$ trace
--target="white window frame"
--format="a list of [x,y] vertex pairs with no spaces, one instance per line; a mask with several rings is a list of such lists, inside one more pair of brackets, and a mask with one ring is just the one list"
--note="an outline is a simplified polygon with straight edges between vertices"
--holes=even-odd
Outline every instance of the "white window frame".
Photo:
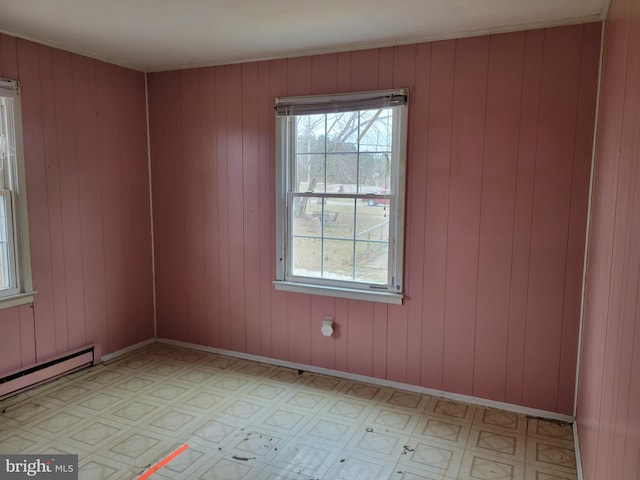
[[6,115],[4,121],[7,126],[7,132],[0,132],[8,137],[5,141],[7,148],[3,162],[9,162],[1,167],[7,172],[5,188],[0,190],[0,197],[7,203],[7,220],[8,246],[10,261],[10,287],[0,290],[0,309],[26,304],[33,302],[35,292],[33,291],[31,269],[26,191],[25,171],[19,82],[0,78],[0,95],[3,101],[9,100],[11,107],[0,110],[0,114]]
[[[277,290],[288,291],[395,304],[403,304],[403,278],[406,166],[408,126],[408,88],[395,90],[351,93],[345,94],[276,98],[276,278],[273,284]],[[295,276],[291,271],[292,217],[293,213],[292,196],[295,190],[292,179],[295,161],[295,115],[315,113],[321,114],[342,111],[354,111],[393,107],[392,159],[390,192],[381,198],[389,199],[389,224],[388,281],[386,285],[371,284],[345,280],[334,280],[326,278]],[[342,196],[364,201],[377,197],[370,193],[347,193]],[[340,197],[339,193],[310,193],[306,196],[324,198]]]

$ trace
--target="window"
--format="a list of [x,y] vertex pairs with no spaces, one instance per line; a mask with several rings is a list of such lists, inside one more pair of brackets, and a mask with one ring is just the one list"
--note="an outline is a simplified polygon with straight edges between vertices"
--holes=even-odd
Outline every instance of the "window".
[[277,274],[275,285],[277,289],[393,303],[402,303],[404,199],[407,116],[407,90],[394,90],[323,96],[276,98],[276,172]]
[[0,79],[0,309],[33,301],[29,256],[26,201],[22,147],[19,86],[18,82]]

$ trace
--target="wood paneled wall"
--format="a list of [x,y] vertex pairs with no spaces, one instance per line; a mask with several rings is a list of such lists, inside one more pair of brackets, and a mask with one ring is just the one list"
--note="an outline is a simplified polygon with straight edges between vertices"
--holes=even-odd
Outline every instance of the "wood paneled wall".
[[640,0],[613,0],[605,28],[601,92],[589,241],[582,350],[577,409],[578,428],[585,480],[612,479],[640,479],[640,290]]
[[[568,414],[572,414],[591,147],[596,93],[600,23],[378,49],[150,74],[149,81],[158,321],[159,336],[513,403]],[[405,304],[397,306],[274,291],[274,97],[367,90],[392,87],[411,87],[406,231]],[[319,333],[324,315],[334,315],[338,332],[329,339]]]
[[33,305],[0,310],[0,372],[6,372],[93,342],[101,343],[105,354],[153,337],[153,307],[148,164],[147,160],[144,74],[6,35],[0,35],[0,76],[20,80],[33,283],[36,294]]

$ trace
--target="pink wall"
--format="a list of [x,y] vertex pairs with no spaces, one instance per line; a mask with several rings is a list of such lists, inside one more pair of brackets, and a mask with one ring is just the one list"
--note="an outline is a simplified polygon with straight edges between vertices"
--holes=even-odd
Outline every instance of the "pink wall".
[[583,340],[577,411],[578,427],[585,479],[640,479],[640,473],[640,255],[640,0],[613,0],[605,29],[604,57],[588,257]]
[[[600,34],[600,23],[397,47],[151,74],[149,80],[159,336],[414,384],[568,414],[572,413],[585,227]],[[412,87],[409,140],[405,282],[407,297],[403,307],[274,291],[274,96]],[[319,334],[322,316],[335,315],[338,334],[330,339]]]
[[23,124],[33,279],[34,289],[38,291],[33,305],[0,310],[0,372],[6,372],[93,342],[101,342],[104,354],[153,337],[153,307],[151,265],[151,247],[146,140],[144,76],[137,72],[5,35],[0,35],[0,76],[21,81]]

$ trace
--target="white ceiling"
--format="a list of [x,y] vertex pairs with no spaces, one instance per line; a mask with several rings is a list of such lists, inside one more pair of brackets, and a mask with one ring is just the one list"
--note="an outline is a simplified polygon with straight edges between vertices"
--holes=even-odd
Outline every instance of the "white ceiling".
[[342,51],[521,29],[601,20],[608,0],[261,0],[0,0],[0,31],[144,71],[154,71],[328,52]]

